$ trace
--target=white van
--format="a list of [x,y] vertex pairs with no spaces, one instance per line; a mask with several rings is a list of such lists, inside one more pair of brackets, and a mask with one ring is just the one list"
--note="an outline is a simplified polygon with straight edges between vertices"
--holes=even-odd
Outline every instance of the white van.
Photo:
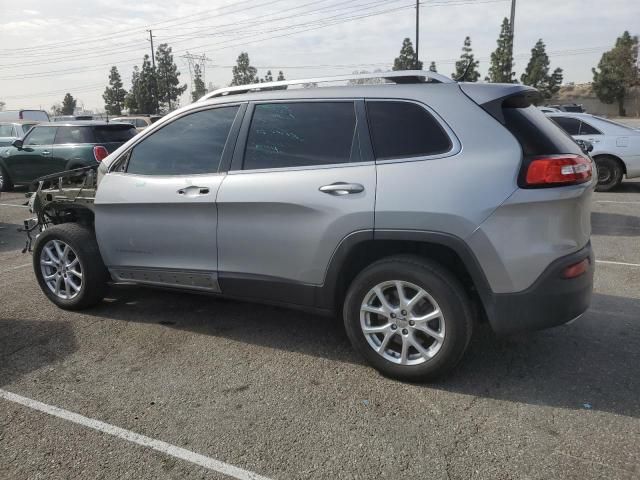
[[49,116],[45,110],[41,110],[22,109],[24,110],[16,110],[0,111],[0,121],[30,120],[41,122],[49,122],[50,120]]

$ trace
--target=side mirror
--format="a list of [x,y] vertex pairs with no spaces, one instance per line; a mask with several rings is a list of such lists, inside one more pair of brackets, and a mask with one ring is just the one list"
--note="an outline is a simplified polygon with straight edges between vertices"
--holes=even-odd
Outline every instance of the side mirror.
[[20,150],[23,148],[23,140],[21,139],[17,139],[13,141],[12,146]]

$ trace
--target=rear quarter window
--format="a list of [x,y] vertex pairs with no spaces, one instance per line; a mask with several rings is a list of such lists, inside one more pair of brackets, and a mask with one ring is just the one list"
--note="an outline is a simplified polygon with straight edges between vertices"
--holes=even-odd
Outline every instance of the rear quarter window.
[[377,160],[430,156],[447,152],[452,149],[452,143],[449,137],[437,120],[423,107],[415,103],[394,101],[367,101],[367,116],[375,154]]
[[571,153],[579,155],[583,154],[580,148],[567,133],[534,106],[524,107],[503,107],[503,113],[506,127],[516,138],[519,142],[525,155],[530,156]]
[[118,125],[114,125],[94,127],[95,143],[123,143],[134,137],[138,133],[134,126],[129,124],[122,124]]

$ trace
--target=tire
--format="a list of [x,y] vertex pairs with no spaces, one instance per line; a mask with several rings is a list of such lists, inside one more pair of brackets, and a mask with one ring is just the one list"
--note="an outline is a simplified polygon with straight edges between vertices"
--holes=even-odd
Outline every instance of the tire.
[[0,166],[0,192],[4,192],[9,191],[13,188],[10,178],[7,172],[3,166]]
[[[376,262],[364,269],[351,283],[344,302],[343,315],[347,334],[354,348],[375,368],[384,375],[404,381],[421,381],[432,380],[446,374],[460,361],[471,339],[474,323],[471,303],[468,296],[458,280],[446,269],[437,263],[420,257],[403,255],[390,257]],[[405,311],[400,308],[398,290],[396,281],[400,282],[404,297],[411,299],[421,290],[428,295]],[[375,289],[376,285],[395,313],[383,314],[360,311],[365,304],[381,311],[382,304]],[[440,309],[442,315],[429,322],[415,320],[412,328],[410,319],[423,317]],[[384,328],[389,324],[384,333],[365,334],[363,328]],[[432,335],[438,334],[440,339],[424,334],[420,328],[429,327]],[[402,357],[404,343],[410,344],[404,363]],[[387,335],[391,335],[382,354],[377,351],[386,340]],[[423,350],[422,354],[411,342],[418,342]]]
[[[107,289],[110,276],[102,260],[94,233],[90,229],[74,223],[66,223],[46,228],[37,238],[34,246],[33,257],[33,264],[35,275],[44,294],[55,304],[61,308],[69,310],[79,310],[96,305],[103,299]],[[54,291],[59,285],[59,292]],[[60,254],[66,252],[69,247],[68,254]],[[44,275],[49,275],[47,280]],[[81,273],[81,279],[77,274]]]
[[598,173],[598,183],[596,187],[596,191],[601,192],[607,192],[617,187],[621,183],[623,175],[623,168],[619,161],[616,158],[608,156],[600,156],[595,159]]

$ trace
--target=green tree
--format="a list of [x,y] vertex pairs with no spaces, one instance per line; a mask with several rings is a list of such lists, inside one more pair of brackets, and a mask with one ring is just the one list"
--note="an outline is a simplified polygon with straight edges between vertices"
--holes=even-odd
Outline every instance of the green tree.
[[230,86],[244,85],[256,83],[256,79],[257,69],[250,65],[249,55],[245,52],[241,52],[237,59],[237,65],[233,67],[233,78]]
[[4,101],[0,101],[0,111],[4,111],[5,107],[6,107],[6,103]]
[[525,71],[521,76],[522,83],[533,87],[539,90],[543,99],[548,100],[559,91],[563,76],[563,71],[560,67],[555,69],[552,74],[549,74],[550,64],[549,58],[546,52],[546,47],[542,39],[539,39],[531,51],[531,57]]
[[630,88],[640,84],[640,75],[638,65],[638,58],[639,42],[637,36],[631,36],[627,30],[622,36],[617,38],[615,47],[603,54],[597,68],[592,69],[594,77],[593,82],[593,89],[599,99],[606,104],[618,103],[619,116],[626,116],[624,104]]
[[202,78],[202,73],[199,65],[195,63],[194,70],[194,79],[193,81],[194,89],[192,92],[192,101],[194,102],[201,98],[207,93],[207,88],[206,90],[205,84]]
[[435,61],[430,62],[429,71],[436,73],[437,73],[437,67]]
[[54,116],[59,116],[63,114],[62,111],[62,106],[60,103],[56,103],[52,105],[51,110],[51,114]]
[[74,98],[70,93],[66,93],[62,103],[61,114],[64,115],[73,115],[76,107],[77,102]]
[[[471,45],[471,40],[469,36],[465,37],[460,60],[455,63],[456,72],[452,73],[452,78],[457,79],[461,81],[476,82],[480,79],[480,72],[478,71],[479,61],[475,60]],[[462,78],[463,74],[465,78]]]
[[157,100],[160,108],[164,111],[171,111],[181,95],[187,90],[188,86],[180,82],[180,73],[174,61],[172,53],[172,48],[165,43],[158,45],[155,55],[156,67]]
[[513,71],[514,64],[513,59],[513,53],[512,46],[513,42],[511,33],[509,20],[505,17],[501,27],[501,31],[497,43],[497,48],[491,55],[491,62],[489,70],[489,75],[487,81],[495,83],[513,83],[515,74]]
[[268,70],[264,78],[259,81],[264,82],[272,82],[273,80],[273,76],[271,70]]
[[283,73],[284,72],[280,70],[278,74],[277,81],[285,81],[285,77]]
[[143,62],[136,85],[135,98],[138,109],[138,113],[150,114],[151,113],[157,113],[159,110],[157,78],[155,70],[153,68],[149,55],[144,55]]
[[112,66],[110,71],[109,80],[109,86],[106,87],[102,96],[105,102],[105,109],[107,114],[112,115],[121,115],[127,93],[123,88],[121,77],[116,66]]
[[132,84],[131,88],[125,98],[124,104],[125,108],[129,111],[129,114],[134,114],[139,113],[139,109],[137,101],[137,98],[139,86],[138,84],[140,77],[140,71],[138,66],[134,66],[132,74]]
[[411,40],[409,38],[405,38],[402,45],[399,56],[394,59],[393,71],[404,70],[423,70],[423,63],[417,59]]

